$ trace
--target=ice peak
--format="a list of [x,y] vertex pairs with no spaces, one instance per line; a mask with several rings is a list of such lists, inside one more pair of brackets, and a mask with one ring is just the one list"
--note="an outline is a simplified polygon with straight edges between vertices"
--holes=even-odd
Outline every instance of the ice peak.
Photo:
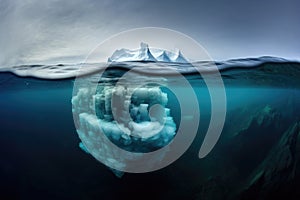
[[140,49],[133,50],[125,49],[116,50],[110,58],[108,58],[108,62],[120,62],[135,61],[156,62],[171,62],[184,63],[188,63],[187,59],[184,57],[180,50],[179,49],[176,53],[164,50],[152,48],[149,48],[149,44],[142,42],[140,44]]
[[157,58],[158,61],[167,62],[172,62],[169,56],[167,55],[166,51],[163,51]]
[[146,43],[142,42],[140,44],[141,49],[148,49],[149,47],[150,46]]
[[179,49],[177,49],[176,57],[174,58],[174,62],[181,63],[188,63],[188,62],[183,55]]
[[[142,47],[138,50],[137,55],[134,56],[135,60],[133,61],[150,61],[154,62],[157,61],[150,51],[149,48],[148,44],[142,42],[140,45]],[[127,57],[126,53],[125,56]]]

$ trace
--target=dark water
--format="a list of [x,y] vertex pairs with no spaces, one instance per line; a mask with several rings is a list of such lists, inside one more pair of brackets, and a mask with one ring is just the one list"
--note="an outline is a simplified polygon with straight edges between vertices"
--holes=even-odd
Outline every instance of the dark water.
[[[298,188],[300,184],[300,121],[299,117],[300,83],[300,65],[293,63],[271,63],[255,68],[239,70],[238,69],[224,70],[222,74],[224,80],[227,98],[227,111],[225,125],[220,139],[212,151],[203,159],[198,159],[198,152],[209,124],[210,110],[209,92],[198,75],[187,76],[195,91],[200,102],[201,118],[200,125],[197,136],[190,148],[182,157],[166,168],[154,172],[141,174],[125,174],[122,178],[118,178],[105,166],[83,151],[78,147],[79,139],[76,132],[73,120],[71,102],[74,79],[56,80],[47,80],[31,78],[22,78],[9,73],[0,73],[0,108],[1,124],[0,129],[1,151],[0,167],[1,187],[1,199],[160,199],[271,199],[277,197],[298,199],[300,195]],[[175,96],[169,93],[169,107],[173,110],[174,120],[179,121],[179,114],[174,106]]]

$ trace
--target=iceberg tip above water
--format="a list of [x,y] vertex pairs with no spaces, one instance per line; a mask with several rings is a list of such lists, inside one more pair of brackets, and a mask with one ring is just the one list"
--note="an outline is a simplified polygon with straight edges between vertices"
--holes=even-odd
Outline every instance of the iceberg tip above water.
[[189,63],[188,59],[186,59],[183,55],[179,49],[177,52],[172,52],[156,48],[149,48],[149,45],[143,42],[141,42],[140,47],[139,49],[131,50],[122,48],[124,49],[117,50],[113,53],[111,57],[108,58],[108,62],[124,62],[135,61],[154,62],[158,62],[185,63]]

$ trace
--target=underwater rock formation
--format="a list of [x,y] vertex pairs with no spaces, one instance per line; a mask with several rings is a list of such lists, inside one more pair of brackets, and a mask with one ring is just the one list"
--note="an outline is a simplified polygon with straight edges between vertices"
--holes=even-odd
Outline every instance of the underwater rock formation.
[[[245,174],[249,173],[262,162],[267,155],[270,150],[276,143],[280,138],[282,134],[286,128],[280,123],[282,119],[280,112],[269,105],[264,106],[249,110],[247,109],[240,113],[238,125],[230,124],[233,128],[227,126],[228,136],[224,142],[224,148],[227,154],[230,158],[233,166],[238,166],[239,173]],[[258,148],[260,152],[259,154],[254,154],[254,153]],[[242,163],[248,163],[246,165]]]
[[205,183],[200,186],[200,190],[195,199],[207,200],[214,199],[226,199],[228,191],[228,189],[226,189],[226,185],[224,181],[223,181],[221,177],[210,177]]
[[295,170],[297,157],[296,156],[296,151],[297,139],[300,132],[300,121],[292,125],[283,135],[276,146],[272,150],[255,172],[252,176],[246,190],[242,193],[243,199],[261,199],[270,198],[270,194],[283,187],[293,179],[295,175]]
[[[226,127],[224,135],[219,144],[218,148],[213,151],[210,159],[218,163],[214,165],[221,166],[208,177],[205,182],[201,183],[201,190],[198,191],[197,196],[205,199],[205,196],[215,199],[271,199],[275,196],[270,196],[278,191],[282,192],[286,188],[288,184],[293,184],[296,174],[297,163],[300,159],[300,122],[295,122],[295,120],[287,121],[283,122],[281,110],[276,109],[270,105],[253,109],[245,109],[240,112],[235,112],[237,116],[232,116],[236,120],[231,120],[231,124]],[[229,126],[238,119],[239,123],[237,126]]]

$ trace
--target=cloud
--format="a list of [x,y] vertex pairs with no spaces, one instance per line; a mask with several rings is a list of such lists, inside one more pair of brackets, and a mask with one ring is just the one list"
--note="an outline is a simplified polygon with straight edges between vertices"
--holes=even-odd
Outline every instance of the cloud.
[[36,63],[81,62],[94,47],[99,43],[110,36],[119,32],[133,28],[149,26],[155,26],[169,28],[188,34],[204,46],[214,59],[225,59],[235,57],[242,57],[262,55],[274,55],[286,57],[299,57],[299,49],[298,45],[300,32],[300,19],[298,10],[299,4],[296,0],[262,1],[245,1],[233,0],[229,3],[224,1],[220,2],[212,1],[186,1],[176,2],[169,0],[164,1],[146,0],[103,0],[99,1],[85,0],[60,1],[56,0],[49,1],[28,0],[0,0],[0,44],[1,48],[0,61],[0,67],[22,64]]
[[0,44],[3,49],[0,58],[0,64],[3,66],[25,63],[60,62],[77,62],[85,58],[88,52],[96,46],[96,44],[113,34],[125,29],[126,23],[125,19],[129,17],[126,11],[135,7],[126,1],[119,2],[117,8],[115,1],[102,1],[97,3],[93,1],[76,0],[70,1],[47,1],[29,0],[1,1],[0,11],[2,19],[0,21]]

